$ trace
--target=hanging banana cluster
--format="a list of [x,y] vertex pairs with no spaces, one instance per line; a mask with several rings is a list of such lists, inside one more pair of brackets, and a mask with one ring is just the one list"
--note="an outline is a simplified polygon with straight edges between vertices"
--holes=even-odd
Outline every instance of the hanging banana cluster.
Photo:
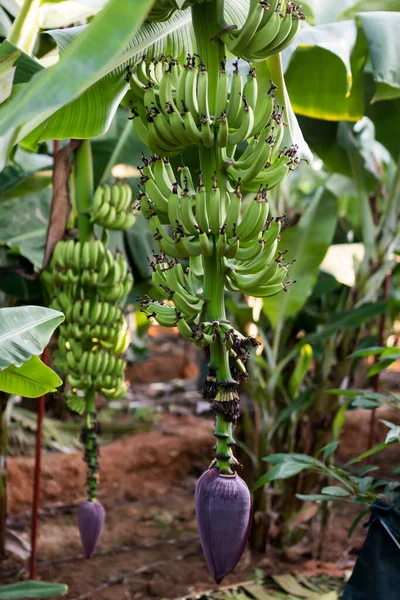
[[272,55],[282,51],[292,42],[300,27],[300,22],[306,18],[297,3],[291,0],[250,0],[248,16],[242,27],[238,30],[234,24],[230,25],[222,22],[220,36],[231,53],[241,58],[254,62],[262,61]]
[[[266,297],[287,289],[292,282],[288,279],[282,252],[277,249],[282,219],[276,218],[268,219],[267,189],[274,187],[299,164],[296,147],[281,148],[285,126],[283,111],[273,104],[275,85],[270,82],[258,85],[255,69],[251,66],[244,84],[236,61],[229,93],[229,82],[224,60],[221,65],[216,92],[209,88],[207,70],[204,64],[189,54],[185,66],[180,66],[177,60],[162,57],[159,61],[142,62],[128,77],[135,95],[142,95],[143,104],[133,110],[133,124],[136,130],[155,152],[148,161],[143,155],[138,203],[162,252],[150,262],[153,272],[153,281],[158,293],[158,299],[144,298],[142,305],[146,313],[165,326],[176,326],[183,337],[200,346],[211,345],[218,339],[228,348],[231,366],[239,378],[245,376],[245,363],[249,348],[253,343],[225,323],[207,320],[207,299],[204,287],[204,260],[213,256],[220,262],[220,278],[226,289],[258,297]],[[215,154],[219,168],[207,182],[201,170],[194,179],[189,168],[182,164],[175,174],[167,155],[176,153],[192,143],[195,138],[200,148],[210,148]],[[236,158],[237,145],[247,139],[247,148]],[[179,259],[189,259],[189,268],[185,273]],[[211,105],[221,115],[220,119],[210,116]],[[146,121],[142,120],[139,113],[145,107]],[[180,112],[176,109],[179,103],[184,109]],[[249,192],[243,197],[242,188]]]
[[106,184],[97,188],[94,195],[93,206],[93,213],[90,221],[106,229],[115,230],[128,230],[134,223],[136,218],[134,212],[134,206],[132,202],[132,191],[130,185],[119,183],[112,186]]
[[[195,186],[189,169],[184,165],[179,168],[180,186],[176,181],[168,159],[153,155],[150,161],[145,160],[144,166],[140,167],[144,189],[138,196],[142,212],[149,221],[151,230],[163,253],[176,259],[189,258],[190,266],[187,275],[178,261],[167,262],[157,257],[150,263],[154,271],[153,282],[163,299],[172,300],[177,309],[191,320],[202,312],[205,301],[203,295],[203,257],[209,257],[215,254],[222,260],[224,278],[227,289],[258,297],[267,297],[287,288],[291,282],[287,280],[287,266],[283,260],[283,254],[277,250],[282,218],[268,219],[269,207],[265,188],[260,188],[255,195],[249,193],[243,200],[240,179],[234,191],[221,193],[216,174],[212,179],[211,186],[206,187],[201,173]],[[173,314],[170,310],[169,326],[175,325]],[[169,223],[173,228],[171,234],[162,224]],[[243,203],[246,208],[243,215]]]
[[101,240],[89,239],[83,243],[71,239],[66,241],[61,241],[56,245],[50,265],[45,277],[53,294],[52,306],[65,313],[65,321],[60,330],[56,363],[60,368],[68,373],[67,380],[71,388],[67,397],[70,408],[78,412],[83,412],[85,408],[84,396],[87,391],[93,388],[109,399],[123,397],[127,389],[124,378],[125,362],[123,355],[129,343],[129,333],[126,320],[120,304],[124,302],[132,286],[133,278],[126,261],[121,253],[117,252],[114,256]]
[[[215,413],[215,459],[196,484],[195,501],[201,543],[208,566],[217,583],[235,567],[244,549],[251,522],[251,497],[247,487],[234,470],[238,462],[233,453],[233,427],[239,415],[238,384],[247,377],[246,364],[250,350],[259,343],[234,329],[226,317],[225,294],[227,290],[263,298],[285,291],[293,282],[288,279],[288,264],[284,258],[285,252],[278,249],[282,218],[269,216],[268,192],[299,165],[296,146],[284,146],[286,126],[283,108],[275,103],[275,85],[264,77],[258,78],[252,61],[260,61],[289,44],[303,17],[298,6],[290,0],[250,1],[249,15],[242,29],[224,23],[224,0],[212,0],[205,9],[199,2],[191,3],[192,23],[197,54],[188,54],[184,64],[173,58],[164,56],[148,61],[144,58],[136,67],[127,69],[127,80],[131,87],[133,129],[152,153],[150,160],[143,156],[138,203],[162,252],[149,260],[156,297],[145,296],[141,302],[143,312],[165,327],[176,327],[184,338],[199,346],[209,346],[210,360],[202,392]],[[191,171],[183,162],[175,170],[169,160],[193,145],[199,154],[199,169]],[[238,59],[230,76],[226,67],[226,47],[237,56],[251,61],[247,75],[242,77]],[[173,10],[175,2],[160,1],[155,3],[155,10]],[[268,64],[258,70],[267,73]]]

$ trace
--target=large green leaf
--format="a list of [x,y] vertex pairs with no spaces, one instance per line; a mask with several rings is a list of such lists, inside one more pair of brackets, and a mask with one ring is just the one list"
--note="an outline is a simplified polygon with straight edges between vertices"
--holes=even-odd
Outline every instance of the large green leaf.
[[283,53],[285,76],[290,98],[295,112],[301,115],[326,120],[349,120],[356,121],[364,115],[364,101],[363,72],[368,50],[364,34],[357,26],[354,20],[338,23],[332,23],[315,27],[304,27],[296,39],[296,42]]
[[131,0],[110,0],[104,8],[66,51],[55,66],[37,73],[24,87],[23,92],[11,97],[0,109],[0,136],[6,136],[12,130],[15,138],[18,129],[23,128],[19,135],[23,137],[57,110],[76,98],[92,85],[120,63],[118,58],[138,30],[152,3],[152,0],[136,0],[133,11]]
[[18,57],[15,64],[16,68],[14,83],[21,83],[28,82],[34,74],[44,69],[36,60],[20,50],[14,45],[7,40],[5,40],[0,46],[0,60],[4,59],[18,51]]
[[132,186],[139,183],[140,173],[136,167],[141,164],[141,157],[142,153],[145,149],[143,142],[138,138],[132,126],[132,121],[127,120],[130,115],[129,110],[125,107],[120,106],[117,111],[107,132],[103,135],[96,138],[91,141],[93,159],[94,177],[94,187],[107,180],[111,175],[112,168],[116,165],[124,165],[125,170],[118,176],[129,180]]
[[281,247],[288,250],[287,256],[288,260],[297,260],[290,268],[290,278],[296,280],[296,284],[290,288],[288,292],[264,300],[264,311],[274,328],[287,319],[295,315],[303,306],[312,290],[317,277],[319,267],[330,245],[336,228],[337,214],[337,199],[329,190],[320,190],[315,196],[296,226],[285,229],[281,236]]
[[0,7],[0,37],[6,37],[8,34],[11,28],[12,24],[10,19],[7,14],[3,9],[4,8]]
[[354,4],[355,0],[308,0],[308,4],[309,4],[313,12],[316,24],[330,23],[330,22],[334,21],[336,17],[340,12]]
[[14,198],[24,196],[41,191],[45,187],[51,184],[51,171],[53,164],[53,157],[46,154],[35,154],[26,152],[18,147],[14,155],[12,164],[8,165],[0,173],[0,202]]
[[25,196],[17,197],[6,201],[1,204],[0,219],[0,243],[7,246],[28,259],[36,267],[40,268],[43,262],[44,247],[45,243],[49,217],[51,200],[51,191],[48,187],[37,193],[31,193]]
[[32,356],[29,360],[19,367],[12,365],[3,370],[0,370],[0,390],[5,393],[23,396],[24,397],[35,398],[50,392],[55,392],[58,386],[62,385],[62,381],[56,373],[42,362],[38,356]]
[[367,113],[368,117],[372,120],[375,126],[376,134],[376,139],[380,141],[391,153],[394,159],[397,160],[400,153],[399,145],[400,133],[400,99],[393,100],[377,102],[372,104],[368,107]]
[[399,67],[400,59],[400,12],[372,12],[358,14],[368,42],[373,70],[373,76],[376,83],[376,90],[373,100],[391,99],[400,97],[400,71]]
[[125,237],[131,263],[135,271],[134,275],[136,280],[141,280],[150,279],[151,275],[151,270],[149,266],[148,257],[152,257],[152,252],[156,252],[157,249],[147,220],[144,219],[142,214],[139,214],[133,227],[126,232]]
[[309,468],[309,464],[304,463],[288,462],[282,462],[273,467],[268,473],[260,477],[255,483],[252,487],[252,492],[268,484],[269,482],[281,479],[287,479],[292,477]]
[[[341,121],[337,123],[328,121],[300,117],[300,126],[311,148],[324,162],[324,168],[353,179],[353,174],[348,155],[350,151],[357,156],[357,163],[363,166],[364,178],[369,192],[373,190],[382,177],[382,163],[389,164],[391,159],[388,153],[377,140],[378,133],[371,120],[364,118],[356,123],[352,123]],[[355,192],[352,182],[348,181],[345,189],[341,190],[338,196],[345,197],[355,196]],[[373,104],[370,108],[375,111],[380,108],[380,104]],[[392,133],[386,130],[386,139],[391,139]],[[359,221],[359,214],[355,211],[355,221]],[[393,128],[397,128],[397,124],[393,123]],[[393,147],[396,142],[393,138]],[[337,188],[337,181],[334,186]]]
[[62,595],[66,595],[68,591],[68,586],[64,584],[54,583],[47,583],[39,581],[25,581],[17,583],[6,585],[0,587],[0,600],[23,600],[26,598],[49,598]]
[[10,95],[12,91],[13,82],[16,68],[14,65],[20,54],[20,51],[16,50],[9,55],[4,58],[0,58],[0,104],[6,100]]
[[[146,23],[138,33],[133,37],[140,19],[151,0],[139,0],[135,3],[134,22],[125,16],[132,13],[132,4],[127,0],[111,0],[104,10],[100,12],[89,26],[81,28],[71,28],[51,33],[61,49],[65,48],[59,63],[36,78],[21,90],[16,89],[10,100],[0,110],[0,136],[11,129],[4,141],[0,140],[0,157],[2,146],[9,151],[9,146],[37,129],[29,138],[29,146],[34,146],[39,139],[51,139],[95,137],[105,132],[127,87],[124,77],[126,65],[135,63],[144,54],[157,56],[161,54],[180,56],[192,50],[192,35],[190,10],[176,12],[169,21],[162,23]],[[248,0],[227,0],[225,7],[227,20],[242,25],[248,9]],[[131,24],[131,37],[125,36]],[[14,131],[18,125],[22,125],[22,131]],[[6,154],[3,148],[3,161]],[[114,23],[111,30],[109,23]],[[112,10],[117,14],[115,19]]]
[[4,369],[11,365],[20,366],[33,356],[41,354],[48,343],[53,332],[64,319],[64,315],[58,311],[38,306],[24,306],[20,307],[4,308],[0,309],[0,369]]
[[[116,68],[89,88],[86,92],[75,101],[56,113],[47,121],[46,126],[38,139],[43,140],[55,138],[86,138],[101,135],[107,130],[119,104],[129,87],[125,79],[127,66],[137,63],[145,53],[151,56],[158,56],[162,54],[171,55],[182,58],[192,47],[190,23],[190,11],[184,13],[176,12],[168,23],[145,23],[118,60]],[[84,31],[86,27],[77,27],[63,30],[57,30],[49,32],[57,43],[61,53],[65,53],[77,37]],[[98,107],[92,111],[90,107]]]
[[388,302],[376,302],[366,303],[354,309],[338,313],[332,318],[331,322],[327,324],[317,331],[307,335],[302,339],[302,343],[312,343],[319,342],[332,336],[338,332],[345,330],[349,330],[356,329],[367,323],[388,310]]
[[83,2],[80,0],[63,0],[55,2],[43,2],[39,11],[39,24],[41,28],[46,29],[58,27],[65,27],[74,23],[80,22],[95,14],[105,6],[107,0],[86,0]]
[[20,7],[17,1],[18,0],[1,0],[0,4],[1,4],[4,9],[13,17],[16,17],[20,9]]
[[336,20],[345,20],[354,18],[357,14],[362,12],[381,11],[392,11],[396,12],[400,11],[400,0],[359,0],[351,6],[343,11],[337,15]]

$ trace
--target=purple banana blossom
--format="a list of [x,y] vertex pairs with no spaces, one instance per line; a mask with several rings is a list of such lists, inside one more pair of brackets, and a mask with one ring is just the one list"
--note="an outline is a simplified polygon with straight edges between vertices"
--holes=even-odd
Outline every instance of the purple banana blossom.
[[252,502],[249,490],[245,482],[236,474],[232,476],[220,475],[219,469],[211,468],[204,472],[197,482],[195,494],[196,513],[201,544],[206,561],[210,571],[217,584],[236,567],[243,553],[250,529],[252,508]]
[[78,515],[78,523],[84,554],[86,558],[91,558],[94,553],[102,532],[105,518],[105,509],[98,501],[85,501],[79,506]]

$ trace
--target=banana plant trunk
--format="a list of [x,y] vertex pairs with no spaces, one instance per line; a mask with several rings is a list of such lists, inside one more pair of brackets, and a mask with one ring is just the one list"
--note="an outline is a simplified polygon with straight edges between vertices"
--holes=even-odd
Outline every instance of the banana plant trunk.
[[6,461],[6,457],[8,441],[8,436],[6,416],[6,411],[8,398],[8,394],[0,392],[0,560],[4,560],[6,557],[5,541],[6,535],[7,500],[7,484]]

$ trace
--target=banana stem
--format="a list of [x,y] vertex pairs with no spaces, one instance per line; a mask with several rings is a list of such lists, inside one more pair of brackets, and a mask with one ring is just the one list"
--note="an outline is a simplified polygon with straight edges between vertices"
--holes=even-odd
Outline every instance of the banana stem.
[[[215,373],[217,394],[214,401],[214,407],[216,414],[216,428],[214,432],[217,442],[215,447],[216,453],[216,464],[222,474],[233,475],[230,465],[235,463],[231,447],[234,443],[232,435],[232,420],[236,420],[237,408],[232,412],[232,401],[237,403],[236,387],[237,383],[232,377],[229,360],[229,350],[223,345],[218,336],[210,347],[210,375]],[[209,108],[211,115],[215,115],[216,101],[216,92],[218,84],[220,65],[225,55],[225,46],[221,40],[215,40],[215,36],[220,29],[221,12],[223,8],[221,1],[208,3],[206,11],[203,5],[197,4],[192,5],[192,23],[195,36],[197,53],[208,71],[209,90],[215,91],[209,95]],[[223,261],[215,252],[211,257],[204,257],[204,294],[208,301],[206,310],[207,320],[212,322],[226,320],[224,269]],[[199,151],[199,161],[204,183],[209,195],[212,185],[212,179],[217,173],[217,183],[220,190],[220,214],[226,214],[222,207],[226,201],[225,195],[226,181],[214,149],[200,146]],[[214,246],[218,237],[214,235]]]
[[[225,320],[226,318],[224,292],[224,281],[222,260],[215,253],[210,257],[204,257],[204,294],[208,301],[206,319],[211,322]],[[230,384],[235,385],[235,381],[232,376],[230,370],[228,349],[222,343],[220,339],[216,339],[214,343],[210,345],[210,361],[209,366],[216,370],[217,383],[222,384]]]
[[213,435],[217,438],[217,442],[214,447],[216,454],[216,465],[222,475],[229,475],[234,474],[229,465],[236,463],[236,460],[234,459],[231,447],[235,442],[232,433],[232,423],[225,421],[223,415],[218,414],[216,418],[216,426]]
[[0,391],[0,562],[6,558],[5,542],[6,540],[6,528],[7,506],[7,479],[6,460],[8,441],[8,430],[6,413],[8,397],[8,395]]
[[[217,5],[217,2],[208,2],[206,10],[203,4],[196,3],[192,7],[192,24],[195,36],[196,48],[198,54],[208,70],[209,90],[217,91],[218,76],[219,78],[220,62],[224,59],[225,51],[225,47],[222,41],[213,39],[220,29],[218,21],[220,10]],[[209,106],[211,114],[215,115],[216,93],[209,95]]]
[[93,167],[90,140],[84,140],[75,153],[76,160],[75,169],[75,198],[78,215],[78,222],[79,238],[82,245],[93,232],[93,227],[90,221],[90,210],[92,205],[93,191]]
[[16,46],[21,50],[27,54],[31,54],[34,48],[39,30],[39,11],[41,3],[41,0],[24,0],[21,8],[13,24],[8,36],[8,41]]
[[84,459],[87,464],[88,473],[87,474],[88,498],[89,501],[95,501],[96,497],[98,478],[98,447],[96,438],[97,432],[96,410],[95,403],[95,391],[93,387],[87,392],[86,401],[86,412],[85,425],[83,431],[82,440],[85,445],[85,452]]

